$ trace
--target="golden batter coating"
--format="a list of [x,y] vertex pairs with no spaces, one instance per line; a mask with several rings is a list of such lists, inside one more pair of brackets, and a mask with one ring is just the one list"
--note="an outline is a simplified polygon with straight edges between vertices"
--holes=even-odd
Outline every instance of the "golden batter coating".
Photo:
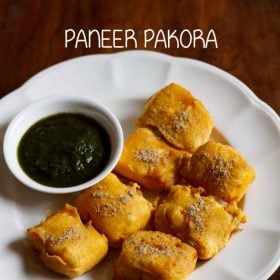
[[195,249],[184,243],[179,239],[165,233],[153,231],[138,231],[130,236],[124,241],[121,253],[116,264],[116,271],[115,280],[139,280],[143,279],[148,280],[180,280],[185,279],[195,267],[197,259],[197,253]]
[[189,170],[186,176],[188,181],[189,181],[195,186],[200,186],[206,189],[207,193],[218,197],[219,198],[228,202],[235,201],[239,201],[244,195],[249,185],[255,179],[255,173],[252,167],[249,166],[244,158],[235,150],[230,146],[221,144],[210,140],[209,142],[200,147],[192,156],[190,161]]
[[38,225],[28,229],[28,235],[32,245],[39,253],[39,257],[48,268],[54,271],[67,276],[71,278],[75,278],[84,273],[92,268],[104,258],[108,250],[108,241],[106,237],[98,232],[92,227],[91,222],[85,225],[81,221],[76,208],[67,204],[66,203],[65,207],[47,218]]
[[121,175],[137,182],[147,188],[156,191],[165,191],[169,189],[170,185],[176,184],[177,182],[180,166],[190,158],[190,154],[187,152],[175,149],[170,146],[162,139],[155,135],[152,131],[147,128],[138,128],[127,137],[125,143],[122,155],[114,171]]
[[188,90],[175,83],[171,83],[171,84],[162,89],[151,97],[146,104],[142,115],[136,122],[137,125],[141,127],[152,127],[157,129],[160,133],[169,143],[178,148],[186,150],[192,153],[201,145],[208,141],[213,127],[213,121],[210,115],[201,102],[192,96]]
[[150,219],[152,210],[152,204],[145,199],[142,195],[137,184],[130,186],[123,184],[117,177],[117,176],[111,173],[105,178],[97,184],[85,190],[78,196],[76,204],[80,215],[83,221],[87,221],[91,220],[93,225],[97,228],[97,230],[105,234],[109,240],[110,245],[114,247],[119,247],[126,236],[138,230],[145,228]]
[[203,259],[207,259],[211,258],[215,255],[225,246],[229,239],[232,232],[238,230],[238,224],[241,222],[246,222],[246,216],[234,203],[227,205],[223,205],[219,203],[211,196],[201,196],[200,194],[204,190],[201,188],[192,188],[189,186],[182,186],[179,185],[173,186],[164,202],[157,207],[155,214],[155,221],[156,229],[163,232],[169,233],[177,237],[194,247],[198,253],[198,258]]

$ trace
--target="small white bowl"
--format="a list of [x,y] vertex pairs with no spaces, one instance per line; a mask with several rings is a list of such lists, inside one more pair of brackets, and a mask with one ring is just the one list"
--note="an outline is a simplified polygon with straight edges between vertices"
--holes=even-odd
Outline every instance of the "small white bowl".
[[[31,188],[42,192],[51,193],[69,193],[79,191],[87,188],[94,184],[96,184],[112,171],[119,159],[122,151],[123,143],[123,134],[121,126],[118,120],[109,109],[97,102],[87,98],[75,96],[51,96],[36,101],[25,108],[16,115],[7,128],[4,138],[3,148],[5,160],[9,168],[16,178],[25,185]],[[19,163],[17,151],[20,140],[29,127],[41,119],[54,114],[63,112],[76,113],[80,113],[85,115],[91,117],[104,127],[107,132],[108,133],[111,145],[111,153],[108,161],[106,165],[100,173],[89,181],[75,186],[58,188],[59,187],[52,187],[39,183],[31,178],[24,172]]]

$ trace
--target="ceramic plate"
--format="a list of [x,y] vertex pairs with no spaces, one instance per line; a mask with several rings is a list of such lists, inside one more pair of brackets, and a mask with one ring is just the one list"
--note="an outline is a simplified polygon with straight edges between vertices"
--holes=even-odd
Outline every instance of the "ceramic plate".
[[[203,102],[214,118],[216,127],[236,149],[242,153],[256,170],[257,178],[249,189],[244,202],[244,209],[250,220],[243,226],[243,231],[233,235],[227,246],[213,259],[199,264],[189,278],[190,280],[203,279],[251,280],[256,279],[267,279],[280,264],[280,174],[280,119],[273,110],[257,98],[248,87],[229,74],[211,65],[190,59],[176,58],[152,52],[140,51],[131,51],[108,55],[93,55],[78,58],[61,63],[45,70],[32,78],[20,88],[0,100],[0,138],[1,144],[7,125],[17,112],[34,100],[50,95],[82,95],[104,103],[115,113],[121,122],[125,135],[133,129],[133,120],[140,114],[144,103],[151,94],[171,82],[176,82],[186,87]],[[63,206],[65,202],[73,202],[77,194],[63,195],[53,195],[36,192],[22,185],[11,175],[4,162],[1,148],[0,164],[0,279],[64,279],[45,269],[36,258],[26,239],[26,228],[37,224],[44,217],[46,209],[54,210]],[[80,279],[111,279],[115,253],[113,252],[97,267],[88,273],[80,277]]]

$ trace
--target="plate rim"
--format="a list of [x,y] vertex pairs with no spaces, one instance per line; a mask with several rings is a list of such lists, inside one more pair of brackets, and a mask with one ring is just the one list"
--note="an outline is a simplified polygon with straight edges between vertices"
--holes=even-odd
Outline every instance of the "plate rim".
[[230,82],[240,88],[243,94],[249,101],[255,105],[265,113],[272,119],[279,130],[280,130],[280,117],[273,108],[260,98],[243,82],[235,76],[219,67],[211,64],[207,62],[192,58],[176,56],[171,55],[159,52],[147,50],[126,50],[113,53],[104,53],[83,55],[65,60],[55,64],[43,69],[29,78],[20,86],[14,90],[8,93],[0,99],[0,106],[2,102],[20,92],[25,90],[38,80],[52,71],[64,64],[73,62],[76,60],[87,59],[93,57],[114,57],[130,55],[140,55],[149,56],[153,58],[156,57],[166,61],[171,62],[175,60],[178,62],[188,63],[199,66],[202,68],[212,72],[220,74]]

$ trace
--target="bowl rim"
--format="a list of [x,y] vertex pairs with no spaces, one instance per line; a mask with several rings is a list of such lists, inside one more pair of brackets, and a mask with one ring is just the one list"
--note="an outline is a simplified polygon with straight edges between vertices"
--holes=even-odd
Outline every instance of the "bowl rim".
[[[19,111],[9,123],[4,135],[3,142],[3,155],[6,163],[9,169],[16,179],[24,185],[30,188],[44,193],[63,194],[77,192],[85,189],[97,183],[107,176],[114,168],[120,157],[123,149],[124,137],[123,131],[120,123],[118,119],[111,110],[107,108],[104,104],[87,97],[70,94],[68,95],[50,95],[39,99],[29,104]],[[115,138],[114,140],[110,138],[110,142],[114,141],[115,149],[111,149],[111,155],[106,165],[97,175],[83,183],[77,185],[66,187],[54,187],[42,184],[36,181],[27,175],[20,165],[17,158],[11,157],[12,152],[9,147],[8,143],[13,135],[14,130],[21,122],[22,117],[32,113],[33,110],[43,105],[52,106],[52,104],[61,103],[59,102],[81,103],[84,105],[89,105],[102,115],[107,118],[108,122],[112,124],[112,127],[115,133],[113,133]],[[27,127],[29,127],[38,121],[44,118],[58,113],[63,113],[63,108],[61,111],[53,112],[44,115],[38,118]],[[18,173],[13,162],[15,160],[22,172]],[[16,140],[17,149],[22,136]],[[82,112],[78,111],[76,112],[80,114],[84,114]],[[101,124],[106,131],[107,129]],[[75,113],[74,109],[72,113]],[[83,115],[87,116],[89,115],[85,114]],[[94,119],[94,117],[88,116],[90,117]],[[24,131],[26,132],[28,128]],[[108,135],[109,131],[107,131]]]

